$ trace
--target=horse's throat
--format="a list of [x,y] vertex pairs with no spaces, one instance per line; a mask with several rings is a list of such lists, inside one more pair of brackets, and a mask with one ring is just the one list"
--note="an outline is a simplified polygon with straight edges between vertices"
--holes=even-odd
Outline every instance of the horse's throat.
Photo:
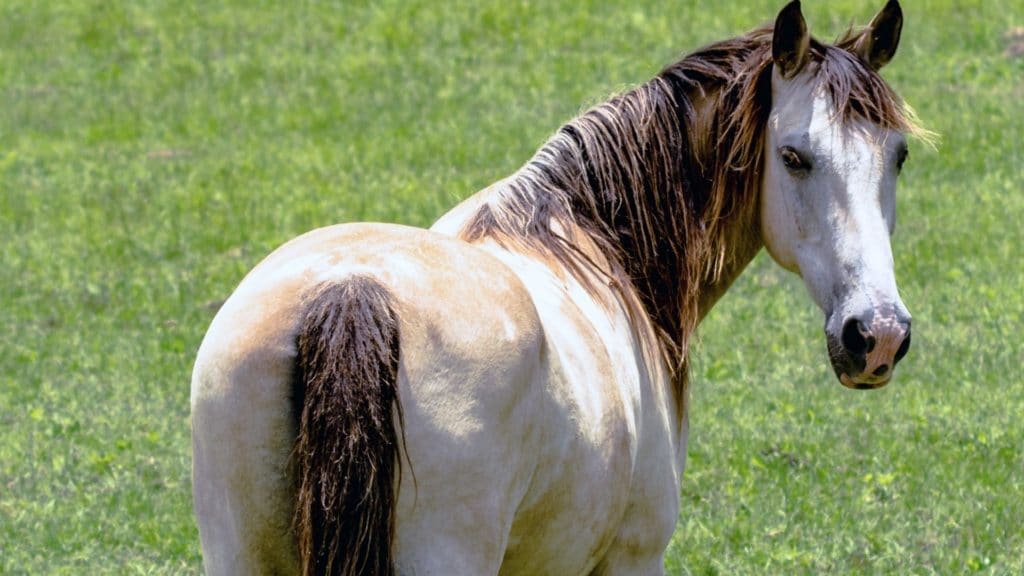
[[728,256],[721,272],[716,280],[706,280],[702,288],[698,305],[698,317],[701,322],[753,259],[763,246],[763,240],[758,226],[751,223],[742,223],[735,234],[731,235],[730,241],[732,245],[728,247]]

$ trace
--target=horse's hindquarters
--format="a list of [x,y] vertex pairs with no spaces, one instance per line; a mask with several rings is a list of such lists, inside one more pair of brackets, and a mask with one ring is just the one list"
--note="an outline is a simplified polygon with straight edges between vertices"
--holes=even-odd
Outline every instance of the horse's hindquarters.
[[401,485],[397,507],[397,565],[413,571],[452,574],[497,573],[516,506],[527,488],[539,431],[536,406],[542,385],[535,379],[541,338],[536,312],[516,276],[496,260],[474,247],[424,231],[392,226],[362,225],[326,228],[298,238],[273,253],[247,276],[214,320],[200,350],[194,370],[192,388],[194,463],[194,497],[206,568],[209,574],[288,574],[297,572],[295,537],[292,530],[295,479],[289,475],[289,461],[297,430],[295,345],[299,324],[317,290],[355,275],[374,278],[393,296],[400,334],[399,397],[405,419]]

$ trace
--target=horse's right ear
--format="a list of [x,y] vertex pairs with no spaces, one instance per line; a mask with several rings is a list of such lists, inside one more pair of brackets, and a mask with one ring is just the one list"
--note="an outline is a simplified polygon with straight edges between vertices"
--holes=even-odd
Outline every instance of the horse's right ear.
[[898,0],[889,0],[884,8],[874,17],[853,48],[853,52],[858,55],[872,68],[877,71],[889,62],[894,55],[899,42],[903,21],[903,14]]
[[788,79],[796,75],[806,64],[808,57],[810,38],[806,23],[802,14],[799,0],[792,0],[779,13],[775,23],[772,44],[772,54],[774,63],[783,78]]

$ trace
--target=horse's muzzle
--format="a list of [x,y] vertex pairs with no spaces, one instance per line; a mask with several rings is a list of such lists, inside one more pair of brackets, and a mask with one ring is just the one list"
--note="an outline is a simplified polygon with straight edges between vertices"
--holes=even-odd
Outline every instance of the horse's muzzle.
[[896,365],[908,352],[911,340],[911,320],[893,311],[884,314],[868,313],[844,319],[839,334],[826,330],[830,360],[837,377],[844,386],[855,389],[875,389],[886,385],[890,380]]

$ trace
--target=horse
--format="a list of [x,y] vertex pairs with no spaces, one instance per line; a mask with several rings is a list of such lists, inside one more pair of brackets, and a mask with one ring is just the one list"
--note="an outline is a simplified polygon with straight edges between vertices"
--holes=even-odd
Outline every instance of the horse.
[[922,133],[912,111],[878,73],[895,55],[904,18],[897,0],[890,0],[865,28],[848,30],[833,45],[811,38],[798,0],[784,6],[772,25],[704,47],[669,65],[650,81],[612,97],[563,125],[520,170],[471,196],[426,229],[379,223],[350,223],[314,230],[284,244],[250,271],[214,318],[196,356],[191,387],[194,504],[207,574],[557,575],[664,574],[664,554],[676,525],[687,444],[688,357],[693,331],[762,247],[782,267],[798,274],[824,315],[828,357],[841,385],[861,390],[885,386],[910,344],[911,317],[897,290],[891,246],[897,177],[907,156],[907,137]]

